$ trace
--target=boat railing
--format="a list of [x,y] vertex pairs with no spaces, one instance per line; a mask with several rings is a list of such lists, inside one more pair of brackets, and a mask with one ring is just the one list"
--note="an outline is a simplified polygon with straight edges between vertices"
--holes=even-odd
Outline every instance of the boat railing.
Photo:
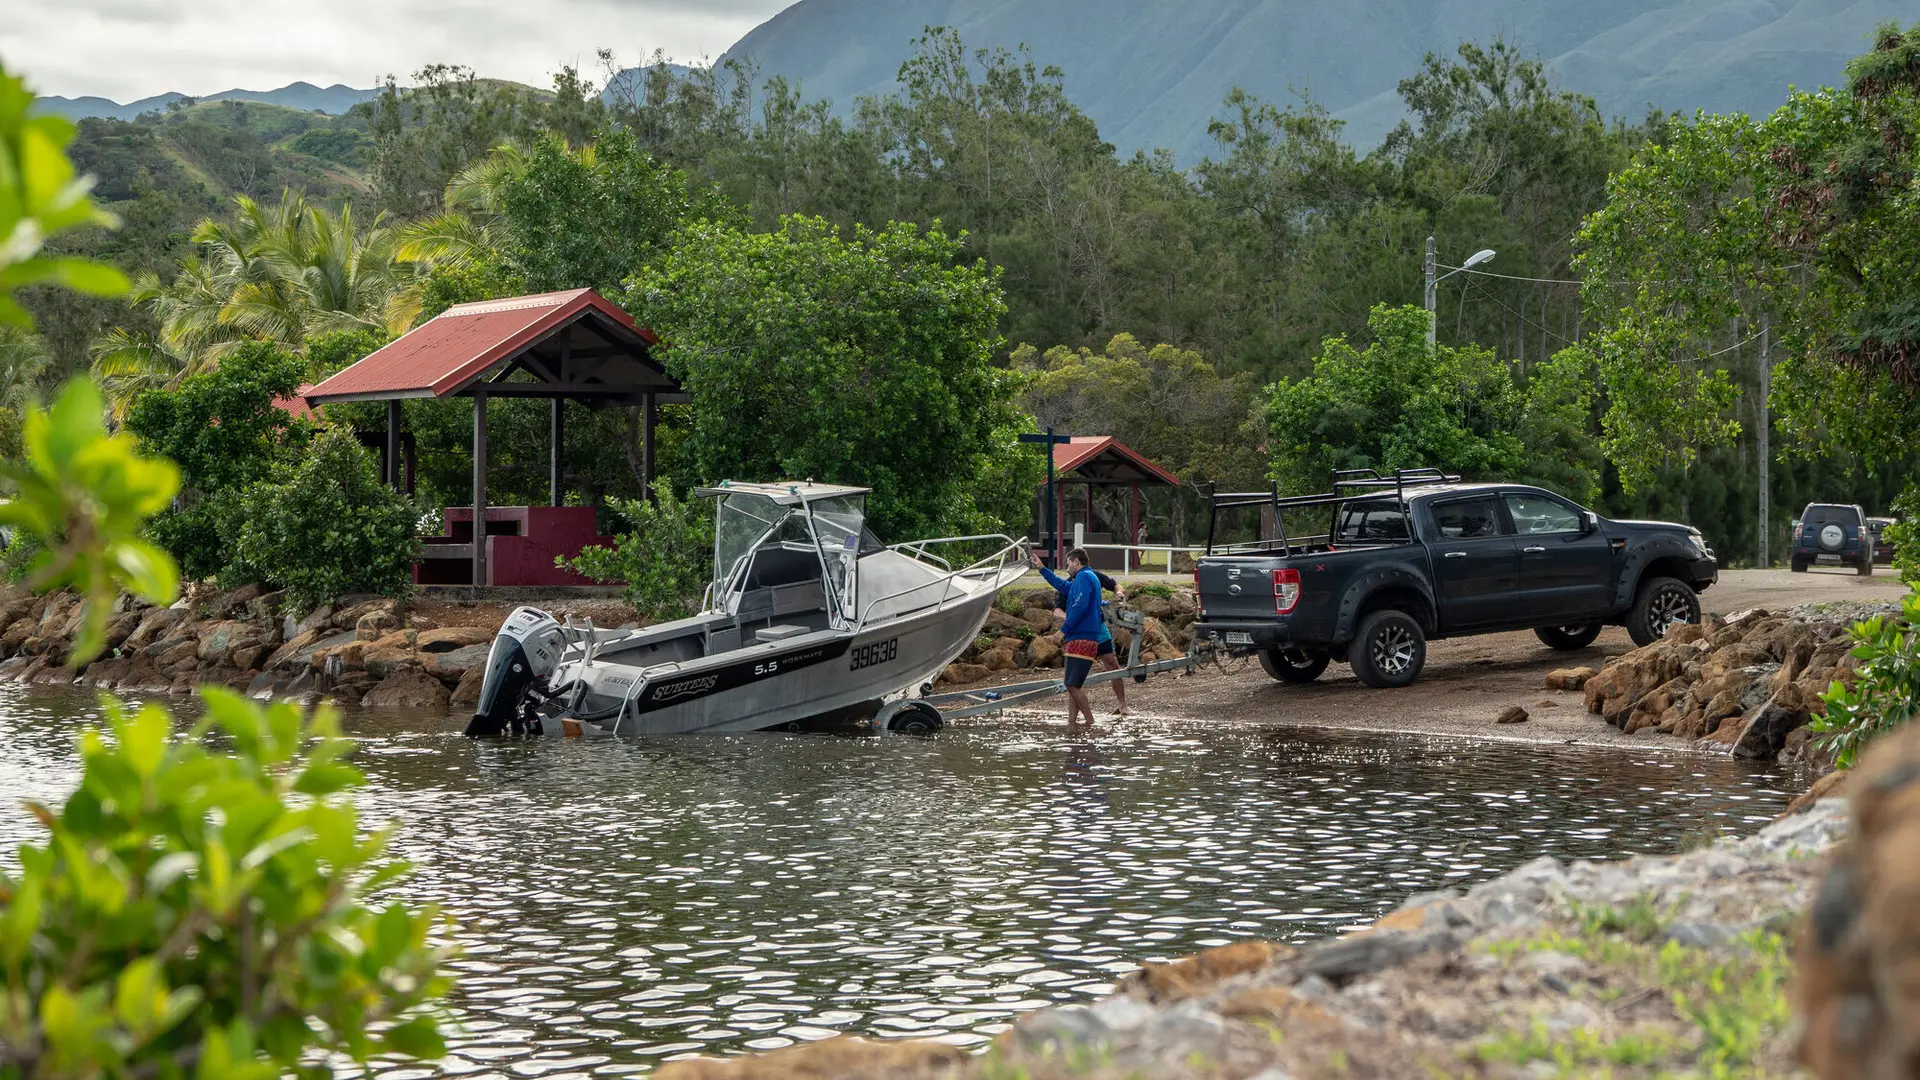
[[[919,593],[938,594],[926,600],[888,613],[888,618],[944,608],[953,595],[956,581],[963,578],[1000,577],[1016,566],[1025,571],[1025,543],[1000,534],[977,535],[940,538],[890,545],[889,549],[947,571],[941,578],[867,600],[861,610],[859,625],[866,625],[879,605],[894,603]],[[1001,546],[993,553],[954,571],[949,561],[927,550],[938,546],[997,541]]]

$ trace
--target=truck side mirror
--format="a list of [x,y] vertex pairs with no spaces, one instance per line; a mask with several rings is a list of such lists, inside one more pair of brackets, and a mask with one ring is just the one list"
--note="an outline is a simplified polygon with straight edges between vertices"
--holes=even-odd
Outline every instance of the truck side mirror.
[[1591,511],[1583,511],[1581,516],[1582,534],[1587,535],[1596,532],[1599,526],[1599,520],[1597,514]]

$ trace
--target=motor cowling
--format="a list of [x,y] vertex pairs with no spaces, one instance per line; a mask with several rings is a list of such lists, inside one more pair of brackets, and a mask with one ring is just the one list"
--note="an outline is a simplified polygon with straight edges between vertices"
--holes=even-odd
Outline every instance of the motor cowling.
[[476,709],[464,733],[469,736],[486,737],[504,735],[523,719],[530,691],[543,687],[557,665],[564,643],[560,625],[550,614],[529,606],[516,609],[504,622],[490,650]]

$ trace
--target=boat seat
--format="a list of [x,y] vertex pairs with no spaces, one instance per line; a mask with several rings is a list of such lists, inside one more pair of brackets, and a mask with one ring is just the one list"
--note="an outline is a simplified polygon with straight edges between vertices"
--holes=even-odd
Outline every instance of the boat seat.
[[767,643],[780,641],[804,635],[813,632],[808,626],[788,625],[775,625],[762,628],[756,631],[755,637],[758,642]]
[[743,594],[735,611],[741,622],[753,622],[824,610],[826,606],[826,596],[821,581],[815,580],[777,586],[751,589]]

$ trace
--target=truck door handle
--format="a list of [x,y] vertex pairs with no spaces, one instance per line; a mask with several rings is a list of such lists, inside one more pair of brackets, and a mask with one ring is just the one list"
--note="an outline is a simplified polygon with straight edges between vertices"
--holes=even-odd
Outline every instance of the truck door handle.
[[1532,546],[1523,548],[1523,553],[1544,553],[1547,549],[1542,546]]
[[1467,557],[1468,552],[1462,551],[1451,551],[1444,553],[1444,557],[1449,559],[1462,558]]

